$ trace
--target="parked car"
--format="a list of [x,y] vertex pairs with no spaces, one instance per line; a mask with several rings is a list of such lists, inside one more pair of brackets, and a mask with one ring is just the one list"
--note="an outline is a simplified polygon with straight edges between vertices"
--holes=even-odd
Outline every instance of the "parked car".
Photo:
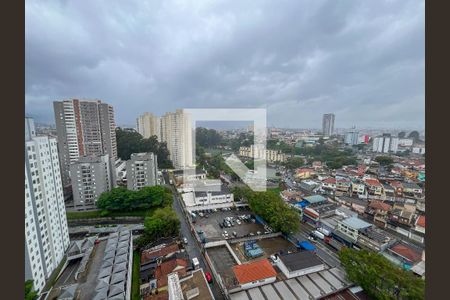
[[183,243],[186,244],[188,244],[188,241],[186,237],[183,238]]
[[213,281],[213,280],[212,276],[210,272],[205,272],[205,276],[208,283],[212,283]]
[[243,224],[242,223],[239,219],[235,221],[237,222],[236,223],[239,225]]

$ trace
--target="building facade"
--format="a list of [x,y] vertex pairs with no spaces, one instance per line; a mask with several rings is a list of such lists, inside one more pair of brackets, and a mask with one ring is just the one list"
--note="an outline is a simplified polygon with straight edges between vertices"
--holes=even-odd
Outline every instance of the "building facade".
[[373,152],[386,153],[392,152],[395,153],[398,151],[399,139],[398,137],[392,137],[391,134],[384,134],[381,136],[375,137],[373,143]]
[[25,117],[25,280],[33,279],[35,290],[41,291],[46,281],[60,263],[69,244],[69,238],[62,186],[56,139],[45,136],[36,136],[33,120]]
[[355,145],[359,144],[359,132],[355,131],[350,131],[345,134],[345,144],[350,145]]
[[103,103],[99,100],[88,100],[68,99],[70,100],[56,101],[53,103],[58,141],[58,146],[63,185],[67,187],[70,183],[70,164],[83,156],[108,154],[110,158],[117,159],[117,144],[116,140],[114,114],[113,108],[110,104]]
[[81,157],[70,166],[70,171],[72,186],[74,205],[76,207],[85,207],[94,206],[100,195],[104,192],[109,191],[116,186],[116,180],[114,166],[114,162],[110,159],[108,154],[98,156],[87,156]]
[[334,130],[335,115],[331,113],[327,114],[325,114],[323,115],[322,128],[322,132],[324,136],[330,136],[333,134]]
[[166,143],[170,154],[170,158],[173,163],[175,168],[181,169],[193,166],[193,137],[191,119],[190,115],[179,108],[175,113],[170,112],[161,117],[161,141]]
[[161,133],[160,118],[151,113],[147,112],[144,113],[144,114],[138,117],[136,121],[137,123],[137,131],[145,138],[149,138],[152,136],[157,136],[159,142],[161,139]]
[[148,153],[133,153],[130,158],[127,162],[126,166],[127,188],[131,190],[138,190],[146,186],[154,186],[158,184],[157,156],[150,152]]

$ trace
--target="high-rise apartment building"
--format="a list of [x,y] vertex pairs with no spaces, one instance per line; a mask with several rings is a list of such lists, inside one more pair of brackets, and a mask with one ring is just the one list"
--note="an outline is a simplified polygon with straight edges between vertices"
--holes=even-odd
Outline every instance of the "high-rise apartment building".
[[170,154],[170,158],[176,168],[184,168],[193,166],[193,150],[192,127],[190,115],[186,112],[180,109],[174,113],[170,112],[161,117],[161,141],[166,142]]
[[144,138],[148,138],[152,136],[157,136],[157,137],[160,142],[161,138],[160,119],[160,118],[151,113],[147,112],[144,113],[144,114],[138,117],[136,121],[137,123],[137,130]]
[[34,287],[36,291],[41,291],[46,281],[62,260],[69,243],[69,238],[62,186],[56,138],[36,135],[33,120],[25,117],[25,280],[34,279]]
[[87,156],[81,157],[70,165],[70,171],[73,195],[74,205],[76,207],[93,207],[101,194],[110,190],[116,186],[116,181],[114,163],[108,154],[98,156]]
[[345,135],[345,144],[350,145],[357,145],[359,142],[359,132],[355,130],[354,130],[347,132]]
[[335,115],[331,113],[327,114],[325,114],[323,115],[322,128],[322,132],[324,136],[330,136],[333,134],[334,130]]
[[127,188],[131,190],[138,190],[146,186],[154,186],[158,184],[157,156],[150,152],[148,153],[135,153],[131,154],[130,160],[127,161],[126,166]]
[[373,150],[374,152],[385,153],[393,152],[394,153],[398,151],[399,138],[397,137],[392,137],[391,134],[386,133],[381,136],[375,137],[373,141]]
[[54,101],[54,110],[58,142],[59,155],[61,164],[63,185],[66,186],[70,184],[70,164],[83,156],[108,154],[113,160],[117,159],[117,148],[113,107],[98,100],[87,100],[70,99],[70,100]]

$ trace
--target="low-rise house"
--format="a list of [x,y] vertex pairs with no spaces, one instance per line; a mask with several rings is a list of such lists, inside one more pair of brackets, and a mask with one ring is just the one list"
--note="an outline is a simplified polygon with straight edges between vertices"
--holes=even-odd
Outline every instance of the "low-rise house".
[[306,179],[311,178],[314,174],[315,176],[315,170],[312,168],[300,168],[296,170],[296,172],[295,177],[299,179]]
[[367,207],[368,203],[367,201],[356,198],[344,196],[339,196],[341,197],[336,197],[335,200],[339,203],[351,208],[355,211],[360,214],[363,214]]
[[351,181],[349,178],[345,177],[338,177],[337,175],[336,180],[336,190],[344,192],[349,192],[351,188]]
[[422,194],[423,191],[421,187],[414,183],[410,182],[404,182],[403,185],[403,191],[404,193],[413,194]]
[[400,197],[404,196],[403,195],[403,186],[401,182],[397,181],[393,181],[389,184],[395,189],[395,196]]
[[416,219],[415,226],[415,230],[417,231],[425,234],[425,215],[421,215]]
[[349,218],[348,218],[338,222],[336,230],[343,234],[347,237],[347,242],[356,243],[357,239],[358,239],[359,231],[366,228],[371,227],[372,225],[356,217],[351,217]]
[[351,183],[351,190],[352,194],[355,194],[359,196],[357,197],[363,198],[367,198],[367,192],[365,184],[359,180],[354,179]]
[[364,213],[365,216],[370,219],[374,221],[375,224],[381,227],[386,227],[386,224],[388,217],[389,212],[392,210],[392,206],[389,204],[383,201],[375,200],[371,200]]
[[280,255],[276,255],[276,265],[283,273],[288,279],[312,273],[321,271],[326,268],[325,264],[316,256],[314,252],[310,251],[300,251],[302,252],[297,252]]
[[372,251],[379,252],[386,250],[387,248],[395,242],[395,239],[390,236],[384,231],[372,226],[373,227],[367,227],[360,230],[357,241],[357,245]]
[[187,273],[187,269],[189,262],[185,259],[173,258],[158,265],[155,272],[155,277],[157,282],[157,286],[158,290],[162,288],[167,287],[168,281],[168,275],[171,273],[177,273],[179,277],[184,277]]
[[316,171],[322,169],[323,165],[322,167],[322,162],[320,161],[313,161],[312,164],[312,166]]
[[393,261],[401,265],[406,269],[410,268],[417,263],[421,261],[422,257],[421,252],[411,246],[401,242],[396,244],[388,249],[387,254],[388,254],[393,257],[396,261]]
[[317,223],[321,218],[325,218],[334,215],[338,206],[336,203],[332,203],[332,202],[327,201],[325,202],[314,203],[305,207],[303,210],[302,218],[303,220],[312,224],[317,224]]
[[381,196],[383,193],[383,188],[381,184],[377,179],[371,178],[365,178],[364,181],[367,187],[368,191],[368,192],[370,195],[374,195]]
[[322,181],[322,188],[325,189],[335,190],[336,188],[336,179],[332,177],[330,177]]
[[234,266],[233,269],[234,274],[242,290],[243,289],[247,289],[262,285],[268,284],[274,282],[276,279],[277,272],[276,271],[271,264],[267,259],[264,259],[252,262]]
[[388,184],[381,184],[383,185],[383,189],[386,196],[389,197],[395,197],[395,188]]

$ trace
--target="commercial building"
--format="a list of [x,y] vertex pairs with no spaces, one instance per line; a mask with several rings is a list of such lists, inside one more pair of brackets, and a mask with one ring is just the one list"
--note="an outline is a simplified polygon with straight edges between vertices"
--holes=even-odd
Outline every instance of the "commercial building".
[[58,141],[59,156],[61,168],[63,185],[67,187],[70,183],[70,164],[75,161],[80,157],[84,156],[108,154],[111,159],[117,159],[117,148],[113,107],[109,104],[103,103],[99,100],[88,100],[68,99],[70,100],[56,101],[53,103]]
[[137,118],[136,122],[137,127],[137,131],[145,138],[149,138],[152,136],[156,136],[160,142],[161,138],[161,129],[160,118],[151,113],[147,112],[145,112],[145,113]]
[[399,139],[398,137],[393,137],[389,134],[386,133],[381,136],[375,137],[373,143],[373,152],[386,153],[392,152],[395,153],[398,151]]
[[359,231],[367,228],[372,227],[372,225],[356,217],[352,217],[348,218],[338,222],[337,227],[337,231],[341,232],[342,233],[347,237],[348,237],[347,241],[355,243],[357,240],[359,235]]
[[330,136],[333,134],[334,130],[335,115],[331,113],[327,114],[325,114],[323,115],[322,126],[322,132],[324,136]]
[[185,204],[188,211],[194,211],[208,209],[218,209],[222,208],[231,207],[234,205],[234,197],[232,192],[224,185],[220,185],[219,189],[217,189],[212,186],[212,191],[205,191],[206,189],[202,188],[201,191],[195,191],[195,187],[191,188],[191,190],[186,192],[182,194],[182,198]]
[[62,186],[56,138],[44,136],[37,136],[32,118],[25,118],[25,280],[34,279],[34,287],[37,291],[41,291],[46,281],[60,263],[69,244],[69,238]]
[[178,108],[175,113],[170,112],[161,117],[161,141],[167,143],[167,146],[170,153],[170,158],[175,166],[173,167],[180,169],[193,166],[193,145],[191,117],[188,113]]
[[96,201],[103,192],[109,191],[116,186],[116,175],[113,161],[108,154],[98,156],[85,156],[81,157],[70,165],[70,171],[72,186],[74,205],[76,207],[84,207],[95,206]]
[[158,184],[157,156],[150,152],[148,153],[135,153],[131,154],[130,160],[127,161],[126,170],[127,181],[127,185],[128,189],[133,190],[138,190],[146,186],[154,186]]
[[277,266],[283,273],[288,279],[300,276],[325,270],[326,266],[312,251],[303,251],[277,255],[276,254],[277,258],[275,262]]

